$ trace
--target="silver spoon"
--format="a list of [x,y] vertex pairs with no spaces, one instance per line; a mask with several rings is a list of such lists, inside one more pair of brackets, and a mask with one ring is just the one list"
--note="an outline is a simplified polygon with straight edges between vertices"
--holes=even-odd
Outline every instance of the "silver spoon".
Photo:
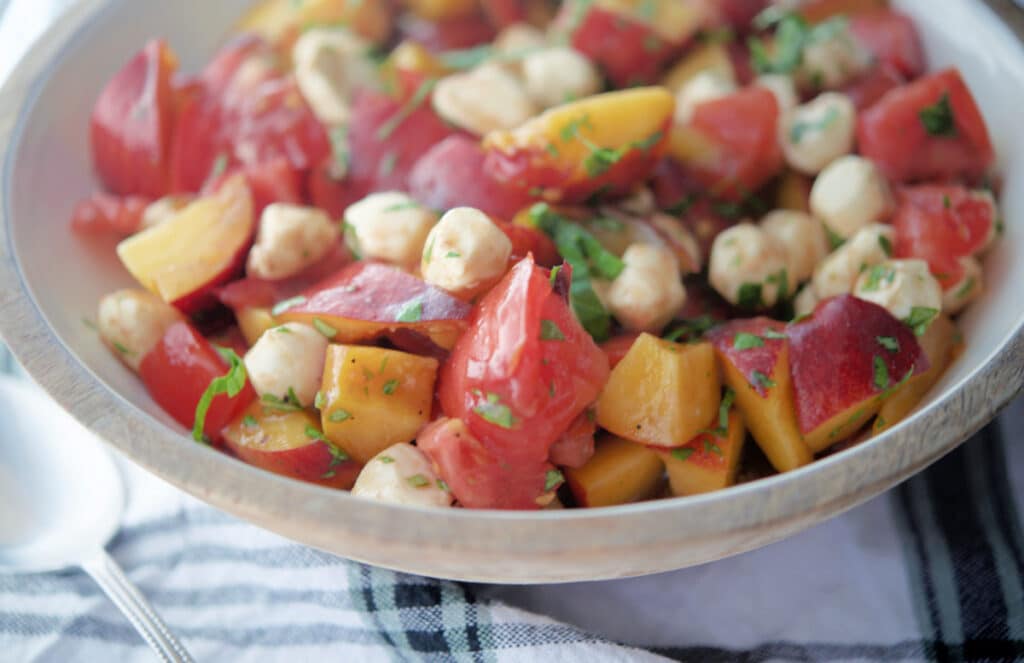
[[0,550],[0,572],[27,573],[51,572],[78,566],[87,571],[162,660],[173,663],[192,663],[192,658],[104,549],[119,528],[124,502],[124,488],[120,474],[106,450],[67,415],[34,388],[6,377],[0,377]]

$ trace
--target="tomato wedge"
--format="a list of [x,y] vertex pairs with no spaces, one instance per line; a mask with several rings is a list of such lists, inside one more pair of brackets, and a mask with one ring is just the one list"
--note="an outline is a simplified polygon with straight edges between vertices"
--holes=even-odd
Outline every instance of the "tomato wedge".
[[503,462],[514,468],[533,469],[547,461],[552,443],[565,432],[574,419],[596,399],[609,374],[608,359],[575,319],[562,293],[554,290],[546,270],[536,267],[531,256],[518,263],[501,282],[477,306],[469,329],[459,340],[441,371],[439,397],[445,415],[463,420],[474,435]]
[[925,68],[925,58],[919,36],[911,18],[897,11],[886,9],[878,9],[855,14],[849,18],[849,28],[857,42],[883,63],[893,66],[903,75],[911,79],[921,75]]
[[[159,344],[144,357],[140,365],[140,376],[152,398],[179,423],[189,429],[193,426],[196,407],[211,381],[227,373],[228,366],[208,341],[187,322],[182,321],[174,324],[166,331]],[[221,440],[221,430],[256,397],[251,385],[247,384],[242,392],[232,399],[224,394],[214,397],[205,419],[204,432],[213,443]]]
[[746,198],[779,173],[783,165],[783,158],[777,137],[779,108],[773,94],[765,88],[755,86],[744,89],[722,98],[706,102],[697,106],[688,124],[673,131],[669,153],[688,168],[692,177],[709,189],[715,196],[736,200]]
[[150,42],[113,77],[100,94],[90,118],[90,137],[95,168],[105,188],[114,194],[159,197],[168,192],[168,168],[174,118],[174,101],[171,80],[177,65],[177,57],[163,41],[155,40]]
[[857,135],[861,153],[875,162],[888,178],[898,183],[932,179],[981,178],[994,160],[994,150],[983,118],[969,89],[957,69],[948,69],[889,92],[859,117]]
[[899,208],[893,220],[895,235],[894,253],[900,258],[918,258],[927,261],[932,272],[945,288],[958,282],[964,271],[959,258],[973,255],[986,247],[996,230],[996,209],[990,196],[959,186],[923,185],[904,189],[899,194]]

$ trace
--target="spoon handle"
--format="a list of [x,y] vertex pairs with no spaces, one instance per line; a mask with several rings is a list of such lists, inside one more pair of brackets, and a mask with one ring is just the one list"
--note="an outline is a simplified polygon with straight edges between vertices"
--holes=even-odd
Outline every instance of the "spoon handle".
[[171,632],[149,603],[127,577],[118,565],[105,550],[100,550],[95,556],[82,564],[82,568],[94,579],[112,601],[122,612],[150,647],[155,651],[162,661],[169,663],[195,663],[184,647]]

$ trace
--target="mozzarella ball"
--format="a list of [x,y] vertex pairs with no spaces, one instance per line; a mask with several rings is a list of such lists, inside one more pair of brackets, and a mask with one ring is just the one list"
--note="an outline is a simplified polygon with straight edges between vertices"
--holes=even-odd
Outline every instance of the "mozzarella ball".
[[411,443],[400,443],[387,448],[371,459],[360,472],[351,490],[351,494],[388,503],[421,506],[447,507],[452,504],[453,498],[449,490],[439,479],[426,455]]
[[622,271],[612,282],[607,293],[608,309],[625,328],[634,331],[659,332],[682,308],[686,298],[676,257],[670,250],[664,247],[645,244],[632,244],[622,256],[624,267]]
[[943,291],[941,311],[948,315],[954,315],[960,312],[971,302],[981,295],[984,289],[984,284],[982,268],[980,263],[975,257],[963,257],[958,260],[964,268],[964,275],[948,288]]
[[448,211],[434,227],[427,237],[421,263],[421,274],[426,282],[462,297],[470,297],[485,290],[498,281],[505,272],[512,249],[511,242],[505,233],[484,213],[474,208],[460,207]]
[[449,75],[438,82],[433,91],[432,100],[434,109],[441,118],[458,127],[479,136],[497,130],[511,130],[524,123],[536,114],[538,110],[517,78],[499,64],[489,62],[469,72]]
[[816,296],[822,299],[851,292],[860,274],[872,266],[889,260],[895,231],[889,226],[881,224],[874,224],[861,230],[821,262],[815,270],[812,280]]
[[547,44],[546,36],[541,30],[527,23],[514,23],[504,28],[497,36],[492,46],[498,54],[515,58],[521,57],[534,50],[544,48]]
[[927,263],[922,260],[910,259],[908,260],[888,260],[872,266],[865,270],[856,281],[853,294],[860,299],[878,304],[890,312],[896,319],[903,320],[910,316],[912,309],[918,307],[941,310],[942,306],[942,290],[934,276],[930,273]]
[[674,119],[677,124],[686,124],[691,119],[696,108],[703,103],[727,96],[736,90],[735,83],[711,72],[703,72],[695,76],[682,87],[676,95],[676,105]]
[[362,258],[380,260],[410,269],[419,263],[427,235],[437,222],[437,215],[419,204],[405,193],[391,191],[371,194],[346,209],[344,216],[346,227],[346,240],[354,251]]
[[541,108],[548,108],[598,93],[602,87],[601,77],[595,66],[582,54],[574,49],[565,46],[547,48],[528,55],[522,62],[522,72],[526,90],[532,102]]
[[340,231],[326,213],[319,209],[283,203],[273,203],[265,208],[261,216],[256,242],[249,253],[246,270],[249,276],[270,280],[279,280],[298,274],[324,257],[340,240]]
[[758,77],[754,82],[755,85],[762,87],[770,91],[775,98],[779,108],[780,113],[785,113],[795,108],[799,105],[799,97],[792,77],[784,74],[766,74]]
[[793,210],[780,209],[770,213],[763,218],[760,223],[761,228],[785,247],[787,255],[787,269],[791,278],[796,282],[802,282],[810,278],[816,266],[829,252],[829,243],[822,223],[808,214]]
[[800,291],[794,299],[793,305],[795,315],[798,317],[808,316],[812,314],[820,300],[817,296],[813,287],[811,284],[806,284]]
[[302,95],[318,119],[327,126],[345,125],[349,120],[353,93],[357,88],[369,85],[376,79],[375,67],[366,54],[371,50],[370,44],[347,29],[329,28],[313,28],[303,33],[296,42],[292,51],[295,80]]
[[174,217],[179,212],[195,200],[195,196],[191,194],[171,194],[163,197],[148,205],[144,211],[140,230],[154,227]]
[[857,44],[844,22],[830,21],[816,27],[811,33],[808,41],[803,48],[801,63],[796,72],[796,76],[803,87],[816,90],[837,88],[855,79],[871,65],[871,56]]
[[809,203],[812,213],[819,218],[837,235],[845,239],[852,236],[861,229],[873,223],[884,221],[888,216],[891,209],[891,196],[887,182],[879,170],[870,160],[854,155],[846,155],[834,161],[826,167],[816,179],[811,190]]
[[829,92],[820,95],[811,101],[784,113],[779,124],[779,142],[788,165],[799,172],[809,175],[815,175],[836,159],[851,152],[854,146],[856,119],[856,110],[849,97],[840,93]]
[[311,406],[320,387],[328,341],[326,337],[313,327],[299,323],[292,322],[266,330],[244,356],[244,362],[250,382],[260,396],[269,395],[279,398],[286,398],[292,390],[302,406]]
[[169,327],[184,319],[180,312],[149,291],[125,289],[106,295],[100,300],[98,308],[98,330],[101,338],[127,366],[138,372],[142,359],[158,345]]
[[780,299],[780,291],[784,294],[793,292],[794,279],[788,273],[786,248],[775,238],[751,223],[744,222],[723,231],[715,239],[712,245],[709,267],[709,282],[716,291],[730,303],[748,308],[772,307]]

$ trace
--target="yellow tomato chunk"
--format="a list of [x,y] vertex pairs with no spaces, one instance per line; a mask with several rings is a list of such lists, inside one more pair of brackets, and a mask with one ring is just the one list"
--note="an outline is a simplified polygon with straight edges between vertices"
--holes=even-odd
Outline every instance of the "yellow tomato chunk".
[[591,459],[582,467],[576,469],[566,468],[566,480],[578,504],[587,507],[608,506],[633,502],[654,497],[662,483],[664,468],[658,454],[645,446],[616,437],[608,437],[599,442]]

